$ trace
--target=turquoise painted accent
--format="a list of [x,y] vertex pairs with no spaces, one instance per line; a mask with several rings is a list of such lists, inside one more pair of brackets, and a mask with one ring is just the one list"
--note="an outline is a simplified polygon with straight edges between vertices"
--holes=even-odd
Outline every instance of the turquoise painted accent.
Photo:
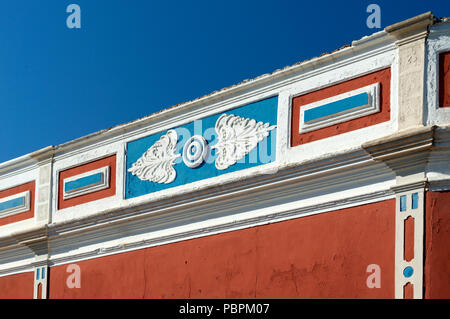
[[65,183],[64,188],[66,192],[68,192],[76,190],[87,187],[88,186],[92,186],[101,183],[103,180],[103,173],[98,173],[84,177]]
[[406,211],[406,195],[402,195],[400,198],[400,211],[402,212]]
[[409,267],[406,267],[403,271],[404,276],[407,278],[411,277],[413,275],[414,271],[414,270],[411,266],[407,266]]
[[[233,172],[257,166],[275,161],[276,147],[276,135],[277,129],[269,130],[269,136],[263,140],[248,154],[241,160],[235,164],[224,170],[218,170],[215,166],[216,150],[211,150],[210,157],[198,167],[194,168],[190,168],[185,165],[181,156],[176,159],[174,167],[177,175],[174,181],[168,184],[160,184],[148,181],[143,181],[127,170],[163,135],[167,133],[168,130],[136,140],[127,143],[125,199],[132,198],[158,191]],[[249,104],[221,113],[216,114],[188,124],[173,128],[178,134],[178,142],[176,146],[175,154],[181,154],[184,146],[188,139],[195,135],[200,135],[204,137],[211,148],[217,141],[218,136],[214,129],[217,119],[223,114],[234,115],[252,119],[273,125],[277,125],[277,119],[278,97],[273,97],[264,100]]]
[[412,196],[412,209],[417,209],[418,207],[418,193],[413,193]]
[[304,122],[307,123],[313,121],[343,112],[351,110],[361,106],[367,105],[369,101],[368,93],[364,92],[356,95],[333,102],[325,104],[309,109],[304,112]]
[[15,207],[22,206],[25,204],[25,197],[20,197],[18,198],[13,199],[3,202],[4,203],[0,203],[0,213],[2,213],[2,212],[10,209]]
[[37,268],[36,271],[36,280],[39,280],[40,274],[40,268]]
[[42,268],[42,275],[41,279],[44,279],[45,277],[45,268]]

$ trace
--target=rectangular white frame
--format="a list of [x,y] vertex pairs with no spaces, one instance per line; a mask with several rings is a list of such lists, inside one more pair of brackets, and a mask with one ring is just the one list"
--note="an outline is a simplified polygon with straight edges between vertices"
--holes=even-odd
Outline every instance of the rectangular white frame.
[[13,207],[0,212],[0,218],[2,218],[10,216],[24,212],[30,210],[30,191],[26,191],[24,192],[23,192],[6,197],[0,199],[1,203],[18,198],[24,197],[24,204],[20,206]]
[[[379,81],[377,83],[344,93],[303,106],[300,109],[300,119],[299,132],[304,133],[308,132],[333,125],[354,119],[379,112],[380,111],[379,98]],[[327,104],[332,103],[347,98],[355,96],[362,93],[368,93],[369,100],[368,104],[349,110],[329,115],[323,119],[319,119],[312,123],[305,123],[304,119],[305,111]]]
[[[109,177],[110,167],[106,166],[101,168],[93,170],[77,175],[69,177],[63,180],[63,198],[64,200],[76,197],[87,194],[104,189],[109,188]],[[88,176],[100,173],[103,175],[103,180],[99,183],[84,186],[75,190],[71,191],[65,191],[65,184],[72,181]]]

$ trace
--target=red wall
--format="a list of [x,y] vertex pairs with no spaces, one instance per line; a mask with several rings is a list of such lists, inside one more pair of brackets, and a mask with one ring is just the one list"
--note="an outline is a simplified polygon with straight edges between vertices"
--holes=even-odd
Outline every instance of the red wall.
[[34,272],[29,272],[27,273],[22,273],[4,277],[0,277],[0,299],[33,299]]
[[445,52],[440,54],[439,63],[439,103],[440,107],[450,107],[450,52]]
[[[394,298],[394,280],[395,200],[390,200],[311,216],[164,245],[93,259],[77,262],[81,269],[81,288],[67,288],[66,281],[69,275],[66,271],[68,264],[50,268],[49,298],[267,298]],[[378,264],[381,268],[381,288],[368,288],[366,282],[369,275],[366,271],[368,264]]]
[[425,235],[425,259],[424,274],[425,298],[450,298],[450,206],[450,192],[427,192],[426,197]]

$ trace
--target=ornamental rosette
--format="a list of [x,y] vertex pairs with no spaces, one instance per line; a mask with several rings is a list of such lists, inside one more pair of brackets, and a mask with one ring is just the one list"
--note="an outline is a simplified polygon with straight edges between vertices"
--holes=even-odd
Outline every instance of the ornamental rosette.
[[174,160],[181,155],[179,154],[175,154],[175,150],[178,139],[178,133],[174,130],[170,130],[156,142],[127,170],[140,179],[144,181],[149,181],[162,184],[162,183],[167,184],[173,182],[176,177],[176,172],[172,165],[175,165]]
[[264,138],[268,136],[270,131],[276,127],[276,125],[270,126],[270,123],[257,122],[255,119],[245,118],[239,116],[222,114],[216,122],[215,129],[218,135],[218,142],[211,148],[217,150],[217,157],[215,161],[216,169],[223,170],[234,164],[246,155],[261,142]]

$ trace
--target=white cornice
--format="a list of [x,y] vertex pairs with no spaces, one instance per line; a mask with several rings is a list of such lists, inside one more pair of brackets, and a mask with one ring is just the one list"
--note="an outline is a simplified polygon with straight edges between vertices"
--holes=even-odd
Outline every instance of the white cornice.
[[[386,33],[382,31],[353,42],[353,45],[328,54],[299,63],[256,78],[252,80],[248,80],[241,83],[200,98],[169,108],[134,121],[96,132],[54,147],[49,147],[42,150],[52,149],[56,160],[68,157],[119,140],[128,139],[147,131],[158,131],[170,128],[176,123],[180,124],[197,119],[212,113],[216,113],[220,110],[226,110],[228,106],[250,98],[269,94],[276,95],[278,90],[283,87],[309,77],[317,75],[395,49],[393,38]],[[0,164],[0,175],[5,171],[9,171],[13,167],[28,166],[35,163],[34,153]]]
[[[183,240],[310,215],[392,198],[391,182],[394,178],[391,171],[383,164],[373,162],[364,151],[357,150],[353,152],[306,163],[300,166],[289,166],[271,175],[262,175],[240,181],[202,190],[136,206],[123,207],[101,212],[95,216],[37,227],[31,232],[16,232],[0,239],[0,253],[15,250],[25,246],[34,251],[49,249],[49,264],[54,265],[81,259],[91,258]],[[23,260],[22,264],[4,268],[0,267],[0,276],[22,271],[28,271],[34,261]],[[89,248],[97,243],[104,243],[101,248]],[[118,238],[127,242],[112,245]],[[333,195],[343,192],[347,195]],[[363,187],[358,191],[354,190]]]

